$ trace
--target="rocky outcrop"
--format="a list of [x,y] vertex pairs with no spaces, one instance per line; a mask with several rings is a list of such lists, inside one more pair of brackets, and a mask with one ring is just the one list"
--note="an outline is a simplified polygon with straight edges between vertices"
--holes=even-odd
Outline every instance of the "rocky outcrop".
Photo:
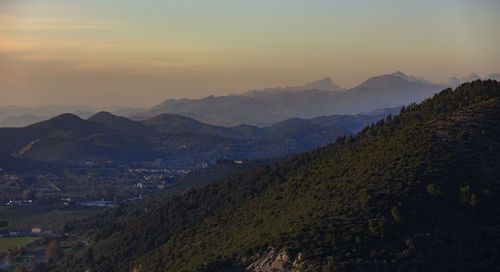
[[272,248],[267,248],[269,249],[258,256],[254,256],[249,264],[246,269],[249,271],[262,272],[267,272],[271,271],[276,272],[298,272],[299,270],[301,257],[300,253],[293,261],[290,257],[284,250],[277,252]]

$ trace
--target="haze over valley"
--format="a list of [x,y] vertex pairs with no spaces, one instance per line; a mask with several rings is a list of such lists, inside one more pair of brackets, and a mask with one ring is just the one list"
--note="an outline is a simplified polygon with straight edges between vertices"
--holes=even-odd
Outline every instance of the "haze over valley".
[[[136,120],[141,120],[165,113],[177,114],[192,118],[215,125],[228,126],[246,125],[265,126],[290,118],[310,118],[327,115],[354,114],[361,114],[380,109],[401,106],[428,98],[438,91],[446,87],[455,87],[462,83],[481,78],[475,73],[460,78],[452,77],[445,83],[433,83],[423,78],[413,77],[398,71],[391,74],[372,77],[352,89],[345,89],[334,83],[328,77],[320,80],[314,81],[298,86],[271,88],[243,92],[226,96],[210,96],[199,99],[168,99],[161,103],[150,108],[101,108],[90,106],[54,106],[32,107],[8,106],[0,107],[0,126],[9,127],[19,127],[42,121],[63,113],[71,113],[83,118],[87,118],[100,111],[107,111]],[[490,74],[485,79],[500,79],[499,74]]]

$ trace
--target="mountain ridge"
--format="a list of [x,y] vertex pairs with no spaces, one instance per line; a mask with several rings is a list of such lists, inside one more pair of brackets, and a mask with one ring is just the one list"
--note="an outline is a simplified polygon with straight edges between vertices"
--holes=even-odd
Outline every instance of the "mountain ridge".
[[[261,89],[223,96],[209,96],[199,99],[168,99],[157,105],[150,108],[135,108],[107,109],[115,114],[137,120],[144,120],[164,113],[181,114],[213,125],[232,126],[243,124],[261,126],[268,126],[288,118],[310,118],[322,115],[345,114],[356,114],[380,108],[400,106],[428,98],[432,92],[415,95],[403,96],[398,100],[377,101],[378,105],[366,109],[365,100],[347,99],[347,101],[335,101],[345,99],[341,94],[358,87],[362,84],[348,90],[337,85],[327,76],[326,78],[310,82],[303,85]],[[45,106],[31,108],[27,107],[5,106],[0,108],[0,126],[7,127],[21,127],[29,124],[47,119],[64,112],[72,112],[85,119],[103,109],[85,106]],[[453,77],[445,83],[435,83],[420,77],[416,77],[397,71],[384,76],[392,76],[403,79],[412,84],[426,84],[435,85],[437,91],[446,87],[455,87],[461,83],[480,78],[476,73],[460,78]],[[484,78],[500,79],[497,74],[491,74]],[[311,104],[317,105],[317,109],[307,106]],[[209,104],[217,104],[211,108]],[[288,92],[288,96],[282,96]],[[298,103],[302,99],[303,103]],[[289,105],[290,109],[285,108]],[[403,91],[407,88],[403,87]]]
[[[264,270],[294,271],[298,269],[309,271],[345,271],[377,269],[381,271],[408,270],[491,270],[499,265],[496,255],[500,244],[498,207],[500,190],[498,169],[500,141],[500,84],[495,81],[477,81],[459,86],[456,90],[446,89],[421,103],[403,107],[400,114],[382,119],[360,131],[355,137],[342,137],[327,146],[294,156],[283,162],[250,169],[187,191],[170,199],[138,219],[104,228],[86,248],[72,252],[71,257],[57,264],[54,271],[63,271],[67,268],[112,271],[132,270],[139,271],[243,271],[260,267]],[[76,222],[71,228],[78,229]]]
[[269,128],[261,128],[249,126],[223,127],[209,125],[187,117],[166,114],[141,122],[134,121],[105,112],[100,112],[85,120],[73,114],[62,114],[47,120],[21,128],[0,128],[0,151],[12,154],[16,157],[40,161],[79,163],[89,162],[102,163],[110,161],[127,162],[150,162],[160,159],[166,163],[183,165],[190,167],[220,159],[276,157],[310,149],[330,142],[339,136],[350,134],[346,129],[330,126],[320,126],[310,123],[308,127],[289,126],[279,133],[275,133]]
[[258,126],[268,126],[279,121],[289,118],[312,118],[317,116],[339,114],[355,114],[380,108],[393,107],[399,106],[413,102],[418,102],[431,96],[444,87],[418,78],[406,75],[400,72],[396,72],[392,74],[372,77],[351,89],[338,91],[324,90],[318,87],[332,83],[329,78],[309,83],[303,86],[316,87],[313,89],[295,89],[291,87],[248,91],[239,95],[219,96],[211,96],[199,99],[169,99],[147,110],[137,111],[121,111],[120,114],[128,116],[136,120],[145,119],[153,115],[164,113],[181,114],[210,124],[226,126],[235,126],[243,123]]

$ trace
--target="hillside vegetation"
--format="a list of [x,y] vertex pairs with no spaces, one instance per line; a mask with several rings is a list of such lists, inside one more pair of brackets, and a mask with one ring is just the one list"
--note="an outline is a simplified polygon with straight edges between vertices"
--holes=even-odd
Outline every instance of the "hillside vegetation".
[[0,128],[0,151],[9,165],[14,163],[14,158],[59,163],[107,163],[111,161],[122,163],[151,163],[155,161],[162,161],[164,165],[191,168],[198,167],[204,163],[211,162],[221,159],[252,159],[283,156],[312,149],[328,143],[340,136],[350,134],[346,129],[338,127],[316,125],[311,123],[290,125],[276,133],[270,128],[260,128],[249,126],[241,126],[228,128],[209,125],[186,117],[164,114],[142,122],[134,121],[105,112],[100,112],[85,120],[73,114],[63,114],[42,122],[21,128]]
[[107,227],[98,231],[89,245],[75,251],[54,267],[55,271],[79,270],[104,271],[269,271],[367,271],[494,271],[500,269],[500,212],[500,83],[491,80],[466,83],[454,90],[446,89],[420,104],[404,107],[398,116],[390,116],[364,129],[354,137],[340,137],[334,143],[307,153],[296,155],[283,162],[252,168],[177,195],[132,221]]

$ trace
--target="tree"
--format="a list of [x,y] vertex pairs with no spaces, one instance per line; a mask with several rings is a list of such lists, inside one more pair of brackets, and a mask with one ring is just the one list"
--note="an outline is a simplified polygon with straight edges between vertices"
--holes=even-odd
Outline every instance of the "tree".
[[27,189],[22,192],[22,196],[24,200],[27,200],[34,199],[35,195],[33,190],[31,189]]
[[19,266],[21,267],[17,267],[15,270],[15,272],[28,272],[27,268],[23,266]]
[[436,197],[440,196],[441,194],[441,192],[438,187],[434,184],[428,184],[426,187],[427,191],[431,196]]
[[466,202],[466,203],[470,201],[471,192],[470,189],[469,185],[467,185],[463,187],[460,187],[460,199],[462,202]]
[[400,222],[401,220],[401,214],[400,209],[396,206],[391,209],[391,213],[393,217],[396,222]]
[[62,259],[63,257],[63,253],[57,240],[52,240],[48,245],[45,250],[45,258],[48,262],[52,261],[56,262]]
[[470,198],[469,202],[472,207],[474,207],[478,206],[479,202],[479,198],[476,194],[472,193]]
[[381,238],[385,237],[384,236],[384,225],[383,221],[377,218],[372,218],[374,219],[370,219],[368,223],[369,223],[369,229],[372,234]]
[[44,198],[44,194],[43,191],[40,191],[35,194],[35,198],[40,201],[41,200]]

